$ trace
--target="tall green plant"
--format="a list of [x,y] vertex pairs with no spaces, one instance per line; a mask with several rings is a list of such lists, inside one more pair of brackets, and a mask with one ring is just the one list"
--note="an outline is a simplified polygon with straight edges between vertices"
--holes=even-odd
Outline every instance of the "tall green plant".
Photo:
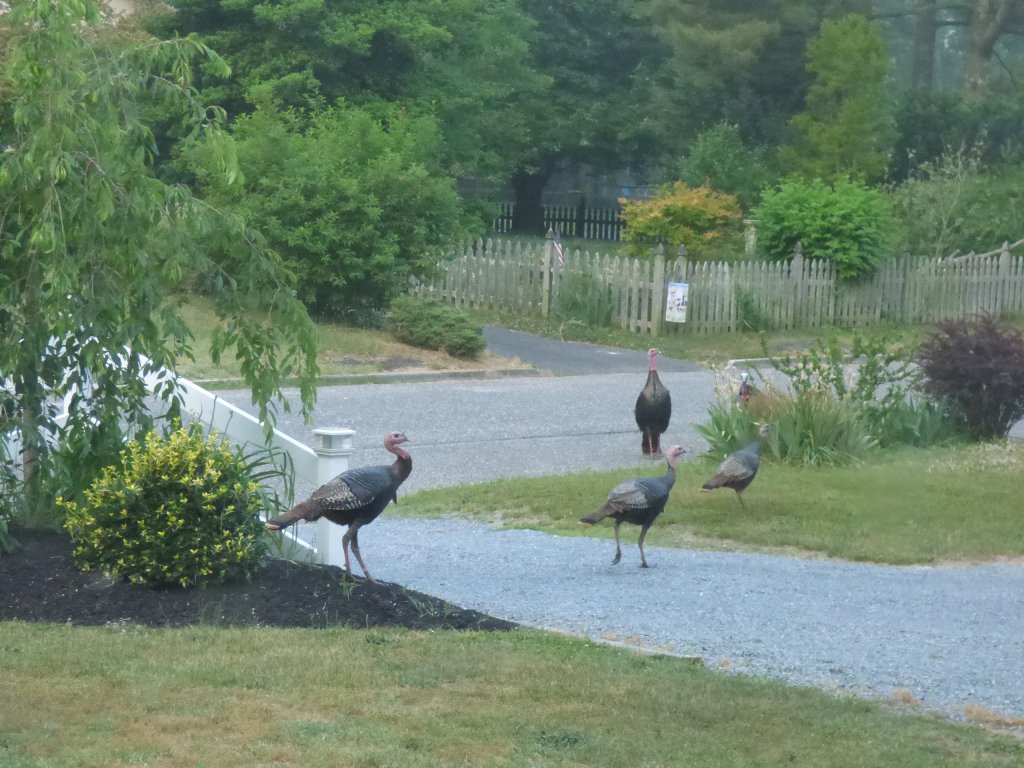
[[840,279],[852,280],[873,273],[884,255],[892,236],[893,221],[890,201],[884,193],[847,179],[839,179],[831,184],[818,180],[807,182],[791,177],[774,189],[765,191],[756,212],[759,248],[771,259],[784,259],[792,256],[796,243],[801,242],[805,257],[834,261]]
[[[214,356],[230,352],[244,361],[241,370],[262,418],[272,423],[271,405],[287,376],[299,375],[303,409],[313,407],[316,334],[303,306],[294,298],[292,276],[241,219],[218,215],[181,187],[159,182],[152,172],[155,142],[146,116],[157,114],[179,121],[190,141],[202,137],[212,148],[209,171],[237,180],[233,148],[220,129],[224,114],[197,101],[191,75],[199,64],[226,74],[228,67],[211,49],[190,38],[104,48],[91,43],[89,27],[100,19],[93,0],[50,0],[14,3],[6,17],[12,33],[8,41],[4,85],[8,107],[2,127],[6,148],[0,159],[0,304],[4,323],[0,341],[0,371],[11,379],[16,423],[24,449],[23,476],[29,510],[44,510],[55,492],[73,494],[117,453],[124,433],[147,428],[149,416],[142,376],[190,354],[189,337],[171,296],[183,275],[192,270],[216,276],[216,304],[221,324],[214,336]],[[58,434],[66,457],[64,487],[42,494],[43,480],[57,476],[49,436]],[[52,401],[73,392],[67,424],[59,427]],[[157,393],[165,402],[177,399],[173,382],[165,382]],[[207,256],[212,251],[222,255],[216,263]]]
[[819,36],[808,45],[808,71],[813,79],[806,97],[806,111],[795,116],[791,123],[798,137],[794,145],[782,147],[779,164],[807,177],[831,180],[848,176],[876,183],[884,178],[895,133],[892,101],[886,89],[886,78],[889,62],[880,26],[861,15],[852,14],[840,19],[822,23]]

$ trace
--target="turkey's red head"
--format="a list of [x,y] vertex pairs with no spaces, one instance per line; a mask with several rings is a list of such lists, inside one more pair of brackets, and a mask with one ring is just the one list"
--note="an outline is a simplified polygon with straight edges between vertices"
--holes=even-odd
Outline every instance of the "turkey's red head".
[[655,348],[651,348],[648,350],[649,362],[649,370],[655,370],[655,360],[657,356],[661,354],[659,350]]
[[385,436],[384,442],[385,448],[389,451],[393,452],[393,449],[402,444],[409,441],[408,440],[407,436],[401,432],[394,431],[389,433]]

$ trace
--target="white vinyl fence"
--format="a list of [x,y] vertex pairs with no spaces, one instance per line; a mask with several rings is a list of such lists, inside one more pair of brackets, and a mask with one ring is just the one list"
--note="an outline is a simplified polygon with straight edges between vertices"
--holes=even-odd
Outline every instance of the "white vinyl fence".
[[[275,429],[268,443],[263,424],[253,416],[191,381],[180,376],[176,378],[167,370],[143,376],[150,394],[170,379],[174,379],[182,400],[182,406],[196,421],[241,446],[267,447],[287,453],[294,469],[296,484],[318,487],[347,469],[353,450],[354,430],[343,428],[314,428],[314,444],[312,448]],[[317,522],[314,544],[303,540],[294,527],[281,532],[286,556],[337,566],[343,566],[341,538],[336,527],[324,518]],[[0,447],[9,456],[19,456],[20,446],[16,434],[0,434]],[[61,427],[67,419],[66,407],[74,393],[70,393],[64,400],[65,412],[56,419]]]

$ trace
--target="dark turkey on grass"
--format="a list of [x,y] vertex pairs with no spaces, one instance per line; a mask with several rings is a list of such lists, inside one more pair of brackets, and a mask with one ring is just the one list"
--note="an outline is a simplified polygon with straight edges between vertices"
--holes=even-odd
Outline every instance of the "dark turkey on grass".
[[297,504],[285,515],[266,521],[267,530],[278,531],[300,521],[315,521],[322,517],[336,524],[349,526],[342,539],[345,571],[350,575],[349,544],[368,581],[374,582],[361,555],[358,542],[359,528],[375,520],[392,500],[397,503],[397,490],[412,471],[412,459],[408,452],[399,447],[409,439],[401,432],[392,432],[384,437],[384,448],[398,457],[393,464],[363,467],[347,470],[313,492],[308,499]]
[[637,399],[635,406],[635,420],[642,433],[642,451],[645,456],[656,458],[661,457],[660,440],[661,436],[668,428],[671,416],[671,397],[669,391],[660,380],[655,361],[660,351],[652,348],[648,350],[649,368],[647,380]]
[[759,428],[757,438],[743,448],[731,454],[720,464],[712,478],[702,485],[702,491],[706,492],[719,488],[730,488],[734,490],[742,506],[745,506],[742,497],[742,493],[753,481],[759,471],[761,441],[768,433],[770,429],[770,424],[762,424]]
[[644,552],[644,540],[648,530],[664,509],[676,478],[676,466],[684,450],[680,445],[673,445],[665,456],[669,467],[662,476],[632,478],[619,484],[609,493],[607,501],[601,508],[579,520],[584,525],[592,525],[610,516],[615,522],[616,553],[612,565],[617,564],[621,561],[620,527],[623,522],[641,526],[638,542],[642,567],[648,567]]

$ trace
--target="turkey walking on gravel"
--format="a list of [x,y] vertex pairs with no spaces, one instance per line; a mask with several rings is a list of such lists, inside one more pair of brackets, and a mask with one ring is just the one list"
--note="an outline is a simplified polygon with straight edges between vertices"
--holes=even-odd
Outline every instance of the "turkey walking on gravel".
[[648,567],[644,552],[644,541],[647,531],[664,509],[676,477],[676,465],[684,450],[680,445],[673,445],[666,455],[668,469],[664,475],[656,477],[644,477],[629,479],[618,485],[609,493],[607,502],[599,509],[580,519],[581,524],[590,526],[607,517],[612,517],[615,522],[616,554],[611,564],[618,564],[621,558],[620,525],[624,522],[642,526],[638,541],[642,568]]
[[323,517],[336,524],[349,526],[342,539],[345,571],[351,576],[349,557],[349,544],[368,582],[374,582],[361,555],[358,542],[358,529],[377,518],[391,500],[397,501],[397,489],[412,471],[412,456],[399,446],[409,440],[402,432],[391,432],[384,438],[384,447],[398,457],[393,464],[363,467],[345,471],[312,493],[310,498],[296,505],[286,514],[265,523],[267,529],[273,531],[281,530],[299,521],[313,521]]
[[719,488],[731,488],[735,490],[741,506],[745,506],[742,497],[743,491],[752,483],[759,469],[761,440],[766,436],[770,428],[770,424],[762,424],[759,428],[757,438],[745,447],[731,454],[719,465],[714,476],[702,486],[702,491],[706,492]]
[[644,455],[653,458],[661,457],[660,441],[661,435],[667,430],[671,415],[671,398],[669,392],[662,383],[656,370],[655,360],[661,351],[652,348],[648,351],[649,369],[647,381],[637,399],[635,407],[635,420],[642,433],[642,450]]

